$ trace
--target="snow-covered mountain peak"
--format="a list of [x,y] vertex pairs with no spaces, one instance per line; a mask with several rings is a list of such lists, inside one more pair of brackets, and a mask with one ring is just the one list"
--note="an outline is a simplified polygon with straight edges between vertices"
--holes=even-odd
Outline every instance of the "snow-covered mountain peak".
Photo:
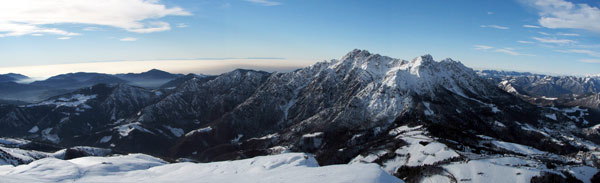
[[441,61],[435,61],[431,55],[429,54],[417,57],[410,61],[402,60],[376,54],[373,54],[368,51],[356,49],[347,54],[338,61],[331,62],[330,68],[334,68],[338,71],[347,69],[347,71],[356,70],[360,70],[365,71],[372,76],[383,76],[401,71],[408,71],[414,75],[419,76],[419,72],[425,69],[432,69],[437,70],[434,72],[461,72],[465,71],[470,72],[471,70],[460,63],[460,62],[447,58]]
[[420,56],[412,60],[411,63],[413,63],[415,65],[421,65],[428,64],[434,62],[435,62],[433,58],[430,54],[425,54],[427,55]]
[[440,61],[441,62],[445,62],[452,63],[461,64],[461,65],[463,64],[459,61],[454,60],[451,58],[446,58]]
[[369,64],[372,62],[376,62],[380,63],[382,59],[383,60],[388,60],[393,59],[388,57],[382,56],[378,54],[373,54],[366,50],[360,50],[356,49],[350,52],[340,59],[340,62],[337,62],[336,65],[342,64],[347,65],[361,66],[364,64]]
[[359,78],[359,80],[370,81],[374,83],[381,83],[385,86],[403,90],[409,90],[424,94],[429,93],[441,86],[442,87],[463,95],[463,90],[468,90],[473,93],[481,93],[476,91],[483,85],[483,82],[473,70],[465,66],[461,63],[448,58],[438,62],[434,60],[432,56],[428,54],[421,56],[409,61],[373,54],[365,50],[360,50],[356,49],[348,53],[338,62],[332,62],[329,68],[333,69],[335,73],[348,75]]
[[371,53],[370,52],[366,50],[355,49],[345,55],[341,60],[346,60],[352,58],[356,58],[367,57],[371,55]]

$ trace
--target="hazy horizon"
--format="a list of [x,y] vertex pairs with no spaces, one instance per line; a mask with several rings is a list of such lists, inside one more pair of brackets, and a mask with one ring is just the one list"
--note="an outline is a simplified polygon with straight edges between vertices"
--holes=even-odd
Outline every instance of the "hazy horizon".
[[24,75],[38,80],[62,74],[81,72],[86,72],[112,74],[139,73],[148,71],[152,69],[157,69],[172,73],[183,74],[193,73],[197,74],[216,75],[236,69],[251,69],[272,72],[276,71],[283,72],[292,71],[296,69],[310,65],[310,64],[300,61],[293,61],[277,59],[259,60],[261,59],[221,59],[207,60],[167,60],[145,61],[129,61],[107,62],[93,62],[85,63],[63,64],[13,67],[0,67],[0,74],[16,73]]
[[[187,74],[191,73],[196,74],[217,75],[237,69],[248,69],[271,72],[289,72],[301,68],[306,67],[318,62],[327,61],[334,59],[340,59],[342,55],[338,58],[318,60],[290,60],[283,58],[217,58],[195,59],[136,60],[128,61],[103,61],[82,63],[60,64],[28,66],[4,67],[0,67],[0,74],[16,73],[27,76],[34,80],[42,80],[56,75],[81,72],[113,74],[140,73],[155,69],[177,74]],[[566,74],[543,72],[533,72],[525,70],[510,70],[495,68],[478,68],[465,65],[475,70],[493,70],[504,71],[527,72],[538,74],[542,74],[559,76],[561,75],[576,76],[586,76],[583,74]],[[432,55],[437,62],[445,58],[442,57],[436,57]],[[397,59],[411,60],[415,58],[399,58]]]

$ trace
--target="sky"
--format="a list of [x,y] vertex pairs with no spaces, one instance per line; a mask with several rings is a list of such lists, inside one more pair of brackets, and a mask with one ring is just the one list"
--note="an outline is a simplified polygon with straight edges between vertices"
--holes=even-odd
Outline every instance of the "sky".
[[475,69],[493,69],[561,75],[583,75],[600,73],[600,0],[461,0],[457,1],[385,0],[374,1],[362,0],[125,0],[0,0],[0,73],[16,72],[36,77],[46,77],[56,74],[79,71],[112,73],[135,72],[156,68],[172,72],[216,74],[236,68],[250,68],[271,71],[287,71],[324,60],[337,59],[356,48],[396,58],[409,60],[421,55],[430,54],[437,60],[451,58]]

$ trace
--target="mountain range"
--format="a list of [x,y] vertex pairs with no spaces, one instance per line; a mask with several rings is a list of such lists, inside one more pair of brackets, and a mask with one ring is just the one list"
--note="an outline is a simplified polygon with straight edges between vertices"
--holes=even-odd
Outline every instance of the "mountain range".
[[51,77],[43,80],[27,83],[21,82],[25,80],[31,80],[26,76],[18,74],[10,74],[0,75],[0,100],[8,100],[32,103],[38,102],[47,98],[63,94],[69,93],[78,89],[91,86],[98,84],[116,84],[123,83],[135,86],[150,88],[157,88],[166,83],[172,80],[184,76],[180,74],[174,74],[154,69],[149,71],[141,73],[115,74],[116,75],[97,73],[83,73],[85,72],[63,74]]
[[[292,72],[276,73],[239,69],[216,76],[196,75],[177,75],[155,70],[140,74],[111,75],[92,73],[78,73],[55,76],[46,80],[23,85],[12,81],[4,83],[26,88],[45,87],[44,93],[61,93],[32,104],[0,104],[0,133],[8,139],[21,139],[60,148],[91,146],[126,153],[143,153],[178,161],[208,162],[243,159],[292,152],[311,153],[319,165],[356,164],[377,164],[382,170],[407,182],[433,181],[438,182],[472,181],[477,182],[504,182],[557,180],[590,182],[599,178],[600,122],[598,118],[600,79],[593,77],[549,76],[526,73],[491,71],[476,71],[452,59],[435,60],[428,54],[411,60],[396,59],[362,50],[353,50],[341,58],[322,62]],[[25,155],[5,153],[1,157],[17,159]],[[23,151],[41,151],[45,148],[34,146]]]

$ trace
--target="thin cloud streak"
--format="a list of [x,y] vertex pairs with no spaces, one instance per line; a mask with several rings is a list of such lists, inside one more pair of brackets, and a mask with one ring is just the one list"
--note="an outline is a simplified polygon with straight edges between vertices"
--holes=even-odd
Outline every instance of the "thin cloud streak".
[[474,46],[475,48],[473,49],[480,50],[488,50],[493,48],[495,47],[483,45],[476,45]]
[[245,0],[252,3],[257,4],[264,6],[277,6],[282,4],[279,2],[274,1],[270,0]]
[[565,53],[573,53],[584,54],[595,57],[600,57],[600,52],[592,51],[593,50],[577,49],[571,49],[567,50],[557,50],[558,52]]
[[188,25],[184,23],[179,23],[175,26],[178,28],[184,28],[188,27]]
[[508,27],[496,25],[482,25],[479,27],[486,28],[491,28],[505,30],[510,28]]
[[492,51],[494,52],[507,54],[515,56],[534,56],[536,55],[520,53],[516,51],[512,48],[500,48],[494,49],[496,48],[492,46],[482,45],[474,45],[474,49],[477,50],[488,51]]
[[519,43],[528,44],[532,44],[535,42],[529,41],[524,41],[521,40],[517,41]]
[[534,28],[538,29],[542,27],[534,25],[523,25],[523,27],[528,28]]
[[120,41],[129,42],[137,41],[137,38],[131,37],[127,37],[119,39]]
[[496,52],[503,53],[515,56],[536,56],[531,54],[526,54],[520,53],[516,51],[512,48],[500,48],[502,49],[497,49],[493,51]]
[[557,33],[557,35],[562,36],[570,36],[577,37],[581,35],[574,33]]
[[577,41],[566,39],[559,39],[547,37],[543,38],[537,37],[532,37],[532,39],[536,40],[543,43],[563,44],[568,44],[577,43]]
[[538,33],[543,35],[550,36],[551,34],[544,32],[538,32]]
[[580,62],[589,63],[600,63],[600,59],[584,59],[580,60]]

